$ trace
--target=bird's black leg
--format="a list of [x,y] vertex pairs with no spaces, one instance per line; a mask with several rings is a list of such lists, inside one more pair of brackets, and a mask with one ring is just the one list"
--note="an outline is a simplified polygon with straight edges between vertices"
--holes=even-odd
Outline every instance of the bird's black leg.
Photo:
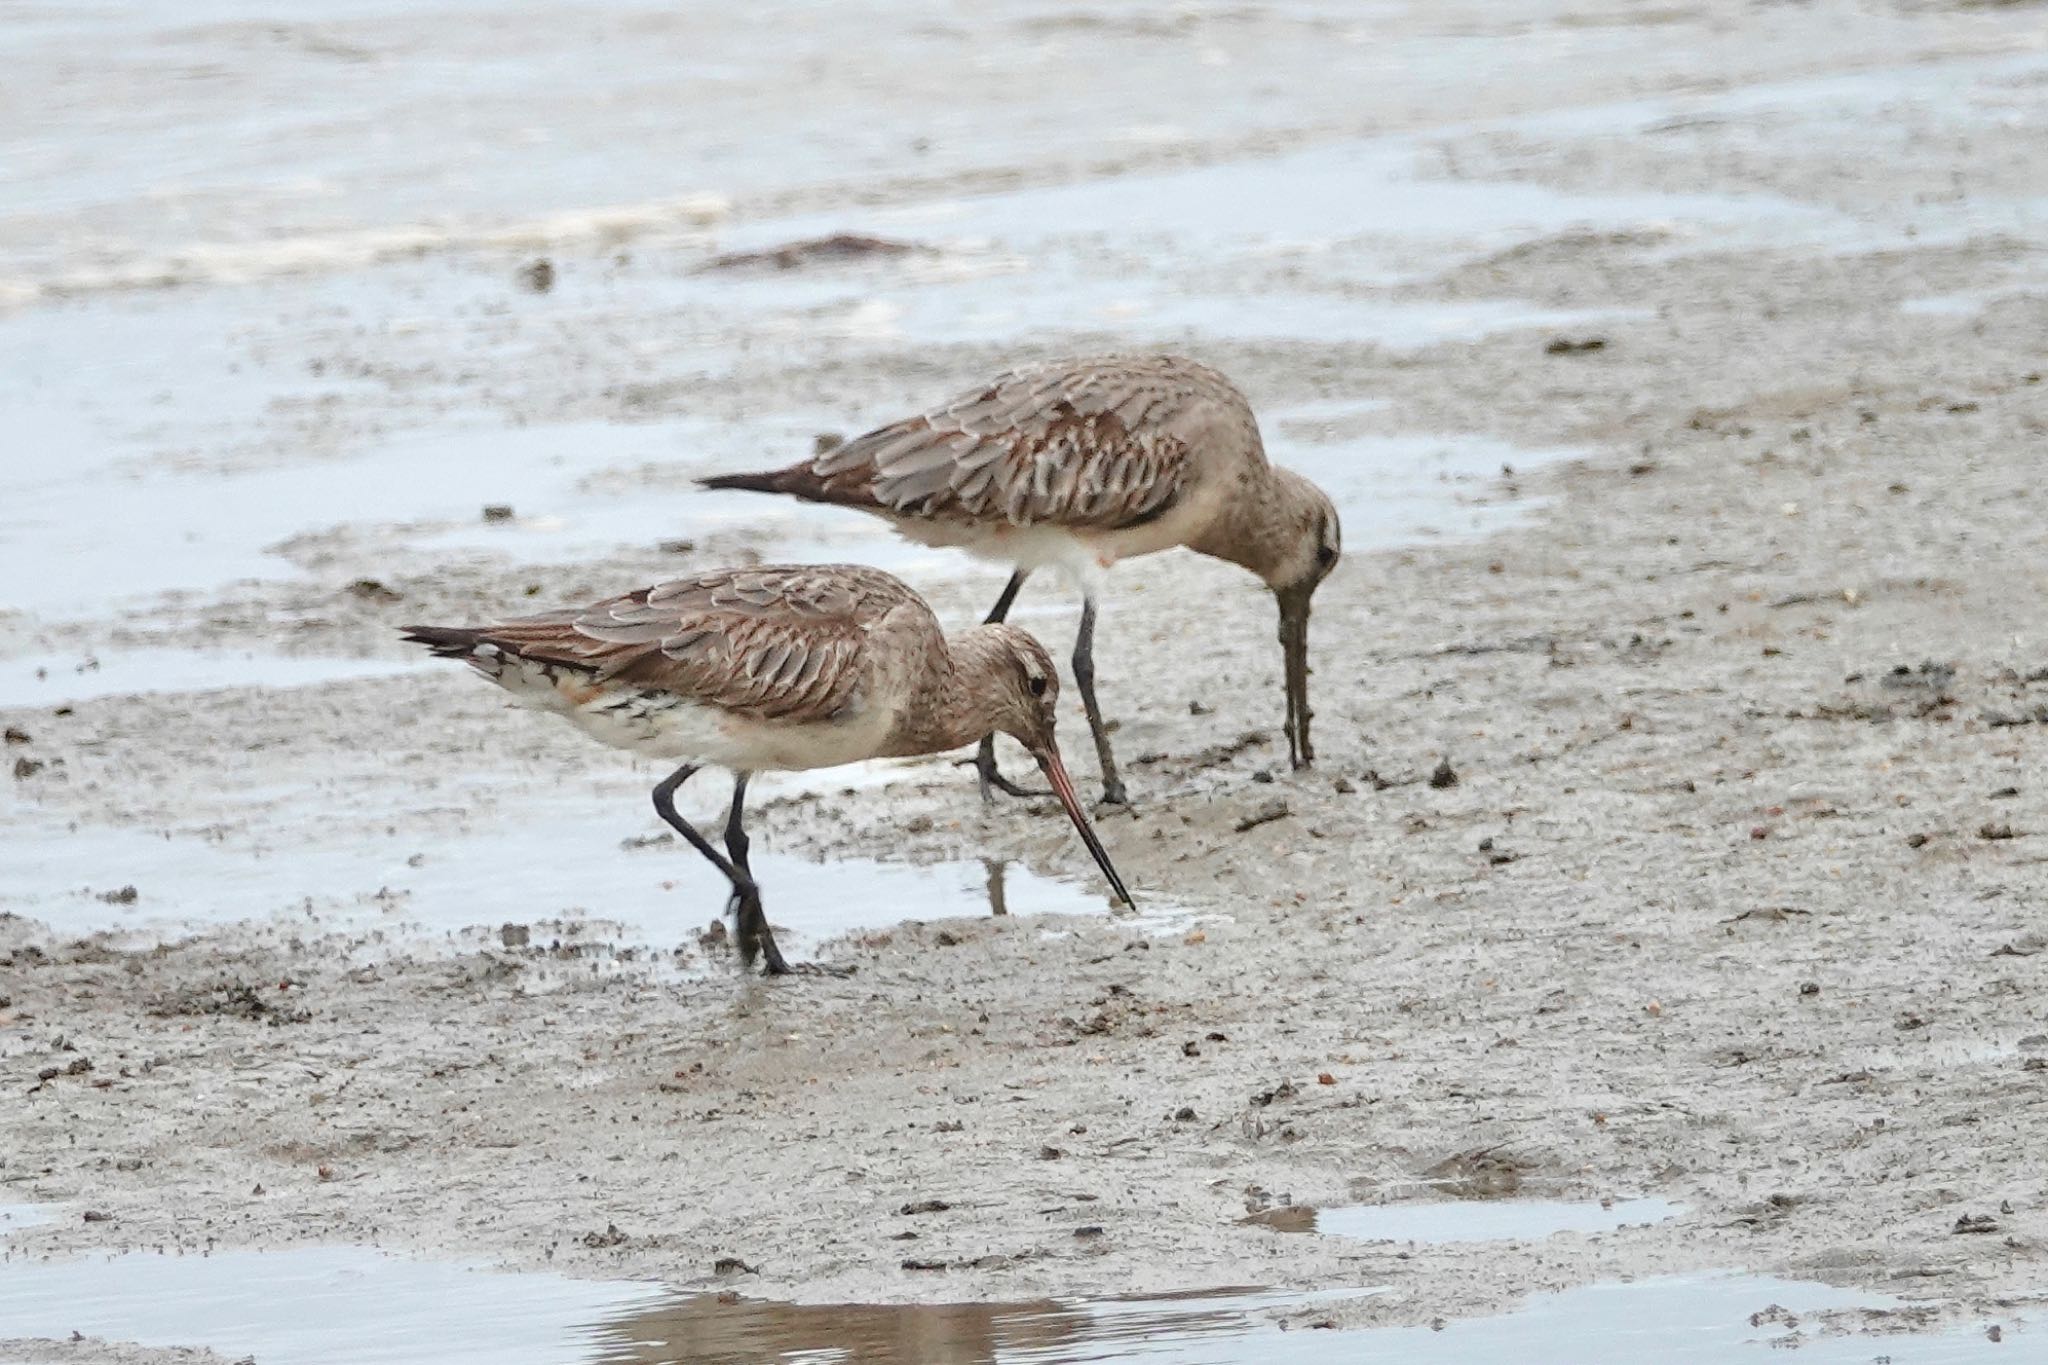
[[759,955],[767,975],[788,975],[793,969],[782,956],[764,912],[748,860],[750,841],[743,827],[744,798],[751,773],[740,772],[735,775],[734,793],[723,837],[731,862],[754,890],[749,896],[736,882],[732,910],[734,915],[737,941],[743,961],[749,964]]
[[[992,734],[983,738],[973,761],[977,771],[979,789],[984,802],[993,802],[995,790],[1014,797],[1033,797],[1047,795],[1051,793],[1021,787],[1003,776],[996,764],[994,738]],[[1003,623],[1027,578],[1030,570],[1019,568],[1014,571],[996,602],[984,620],[984,624]]]
[[751,877],[748,855],[750,841],[743,828],[743,810],[745,794],[751,772],[736,772],[733,796],[723,836],[729,856],[734,866]]
[[1008,613],[1028,576],[1029,570],[1020,568],[1014,571],[996,602],[984,620],[984,624],[996,624],[1004,622]]
[[1077,687],[1080,692],[1097,751],[1102,776],[1104,804],[1128,807],[1128,798],[1117,769],[1109,738],[1102,719],[1095,692],[1092,653],[1097,604],[1091,594],[1084,599],[1084,608],[1071,662]]
[[737,942],[744,966],[751,967],[757,957],[764,958],[764,970],[769,975],[786,974],[791,970],[778,951],[761,905],[760,891],[746,867],[746,838],[739,826],[746,775],[740,775],[736,784],[734,801],[726,832],[727,845],[734,855],[730,860],[718,852],[707,839],[677,813],[673,800],[675,792],[698,770],[697,765],[684,764],[654,788],[653,803],[658,815],[726,876],[733,887],[729,908],[735,915]]

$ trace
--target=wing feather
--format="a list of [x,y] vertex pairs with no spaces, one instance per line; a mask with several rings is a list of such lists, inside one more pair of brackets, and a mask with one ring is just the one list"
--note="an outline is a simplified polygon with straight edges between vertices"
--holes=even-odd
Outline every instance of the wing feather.
[[1255,425],[1242,395],[1218,372],[1172,356],[1114,356],[1039,364],[1007,372],[931,411],[872,431],[781,474],[778,488],[804,497],[935,519],[1114,529],[1154,519],[1181,498],[1197,474],[1193,451],[1220,439],[1245,440],[1260,461]]
[[807,565],[732,570],[670,581],[573,611],[518,618],[487,629],[481,638],[528,658],[585,669],[598,681],[615,680],[762,719],[808,722],[830,722],[854,706],[871,673],[869,632],[892,613],[908,608],[919,615],[935,641],[939,627],[924,602],[891,575],[859,566]]

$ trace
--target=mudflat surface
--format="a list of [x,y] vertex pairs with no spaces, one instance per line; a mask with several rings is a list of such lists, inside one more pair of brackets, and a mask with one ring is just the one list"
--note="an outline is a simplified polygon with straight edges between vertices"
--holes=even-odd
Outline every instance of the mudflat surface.
[[[469,97],[426,90],[383,178],[358,174],[345,129],[300,128],[323,196],[264,165],[166,160],[188,191],[170,241],[106,129],[24,205],[94,226],[54,253],[28,209],[0,217],[7,387],[54,458],[11,469],[0,942],[0,1176],[9,1202],[60,1204],[61,1217],[6,1232],[11,1255],[345,1243],[817,1303],[1000,1300],[1249,1285],[1386,1290],[1311,1310],[1342,1328],[1430,1322],[1617,1278],[1731,1268],[1882,1292],[1904,1305],[1837,1326],[1891,1331],[2041,1313],[2048,1229],[2038,1153],[2048,1122],[2048,796],[2039,779],[2048,731],[2048,288],[2048,62],[2038,6],[1437,6],[1336,20],[1287,4],[1159,20],[1009,5],[938,23],[890,11],[875,41],[952,54],[885,81],[806,29],[807,59],[734,76],[745,32],[691,34],[709,83],[778,155],[730,160],[671,109],[605,142],[589,107],[505,164],[566,201],[451,172],[433,214],[410,198],[445,152],[420,130]],[[1339,491],[1348,556],[1315,601],[1316,769],[1287,771],[1271,600],[1235,569],[1177,553],[1119,567],[1098,638],[1102,693],[1139,807],[1102,831],[1144,914],[1112,916],[1056,811],[977,802],[970,776],[941,762],[784,782],[756,815],[756,847],[789,862],[767,905],[801,954],[856,971],[846,979],[743,981],[703,931],[723,896],[652,821],[646,770],[396,647],[395,628],[613,592],[692,567],[791,554],[888,562],[962,624],[986,608],[1001,572],[898,545],[861,520],[692,493],[696,473],[790,457],[1022,358],[1102,346],[1174,346],[1222,366],[1253,396],[1274,452]],[[309,70],[308,100],[348,102],[356,65],[421,82],[440,35],[367,6],[270,34],[235,17],[105,38],[124,61],[222,63],[259,88]],[[1503,1196],[1670,1200],[1684,1215],[1624,1232],[1398,1247],[1243,1221],[1278,1205]],[[815,913],[840,858],[901,878],[851,934]],[[717,268],[715,259],[841,230],[918,247]],[[658,49],[666,20],[604,8],[565,52]],[[636,150],[614,180],[565,180],[579,142]],[[1016,619],[1065,645],[1073,610],[1048,583]],[[990,914],[982,859],[1047,899]],[[24,1360],[188,1358],[83,1354],[60,1342],[0,1344]],[[527,125],[495,94],[462,136]],[[1011,105],[1024,68],[1044,76],[1026,118]],[[9,43],[63,40],[55,10]],[[1066,747],[1087,781],[1078,704]]]

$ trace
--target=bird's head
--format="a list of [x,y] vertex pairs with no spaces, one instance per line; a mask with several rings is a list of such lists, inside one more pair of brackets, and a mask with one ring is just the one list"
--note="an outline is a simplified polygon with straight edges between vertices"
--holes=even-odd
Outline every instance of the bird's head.
[[1033,755],[1085,844],[1122,902],[1133,905],[1130,895],[1085,814],[1063,762],[1055,737],[1059,688],[1058,673],[1049,654],[1032,635],[1011,625],[995,624],[978,628],[983,640],[993,645],[992,696],[988,700],[988,716],[993,728],[1013,737]]

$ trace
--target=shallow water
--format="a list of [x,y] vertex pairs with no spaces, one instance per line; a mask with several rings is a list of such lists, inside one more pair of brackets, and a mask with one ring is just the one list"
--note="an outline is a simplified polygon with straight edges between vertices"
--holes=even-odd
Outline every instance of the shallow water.
[[[977,171],[995,182],[1258,132],[1411,123],[1417,103],[1467,110],[1442,90],[1573,89],[1609,48],[1622,48],[1646,82],[1693,65],[1683,43],[1648,49],[1621,30],[1578,29],[1568,44],[1534,42],[1520,23],[1387,23],[1389,6],[1129,16],[1019,2],[989,4],[969,28],[960,16],[901,2],[842,8],[789,0],[734,15],[606,0],[568,4],[470,0],[424,10],[383,0],[329,0],[288,8],[225,0],[190,5],[151,1],[119,6],[28,3],[0,33],[0,50],[22,93],[0,107],[0,163],[9,166],[11,196],[0,207],[0,292],[113,281],[237,278],[305,264],[335,269],[391,252],[526,238],[586,240],[672,230],[785,194],[861,203],[843,187]],[[1390,222],[1456,231],[1476,213],[1460,202],[1401,203],[1398,162],[1386,169],[1311,154],[1284,163],[1281,209],[1338,232],[1369,218],[1384,194]],[[982,195],[983,212],[1191,214],[1230,233],[1258,229],[1266,182],[1249,183],[1236,208],[1172,172],[1132,178],[1149,192],[1144,202]],[[844,55],[858,46],[891,53],[886,85]],[[1507,206],[1525,220],[1570,212],[1531,195]],[[1027,90],[1031,98],[961,97],[962,82]],[[1299,183],[1313,176],[1330,187],[1308,198]]]
[[[202,341],[207,328],[152,301],[115,298],[0,319],[0,371],[0,402],[34,433],[35,459],[0,462],[0,605],[62,620],[167,591],[209,591],[237,581],[304,576],[401,578],[454,558],[486,556],[524,563],[571,563],[624,547],[738,536],[765,558],[850,559],[905,572],[942,572],[962,559],[908,544],[870,516],[757,495],[701,493],[691,481],[700,474],[786,463],[807,454],[814,432],[849,429],[843,420],[798,406],[731,421],[679,414],[627,422],[581,419],[519,424],[463,410],[384,421],[379,397],[285,373],[276,360],[243,353],[253,343]],[[1330,445],[1289,435],[1305,429],[1281,410],[1266,418],[1274,459],[1335,480],[1348,513],[1371,543],[1398,543],[1422,528],[1474,531],[1457,482],[1555,456],[1472,437],[1389,436]],[[1420,344],[1474,337],[1512,325],[1573,330],[1600,318],[1493,302],[1411,308],[1314,297],[1250,310],[1239,300],[1190,294],[1161,277],[1157,299],[1102,323],[1129,340],[1296,333],[1320,317],[1331,333]],[[889,345],[923,338],[921,317],[1020,341],[1075,317],[1076,293],[1017,281],[965,283],[934,290],[879,281],[843,299]],[[261,335],[263,355],[314,346],[232,289],[195,306],[217,329]],[[739,292],[692,330],[708,367],[733,336],[772,329],[780,313],[769,298]],[[41,337],[52,317],[98,358],[90,363]],[[334,404],[349,419],[330,431],[317,425],[317,413]],[[486,522],[483,507],[510,506],[511,520]],[[160,324],[177,338],[156,365]],[[851,429],[895,415],[879,409],[859,415]],[[372,301],[363,316],[377,327],[382,306]],[[443,282],[453,298],[477,286]]]
[[17,1254],[0,1264],[0,1338],[91,1336],[158,1346],[211,1346],[232,1360],[252,1355],[264,1365],[545,1365],[595,1359],[599,1325],[654,1304],[665,1295],[656,1285],[583,1281],[545,1274],[504,1275],[432,1261],[401,1260],[362,1248],[312,1247],[279,1252],[172,1255],[141,1253],[73,1261],[30,1261]]
[[9,1233],[55,1221],[59,1211],[57,1206],[37,1204],[0,1203],[0,1240]]
[[1313,1231],[1365,1241],[1437,1244],[1489,1241],[1536,1241],[1564,1232],[1599,1233],[1669,1220],[1683,1213],[1684,1207],[1658,1198],[1584,1202],[1487,1200],[1404,1203],[1323,1208],[1314,1211]]
[[1995,305],[2013,300],[2038,298],[2043,296],[2016,284],[1908,299],[1901,303],[1900,310],[1904,314],[1963,318],[1979,316]]
[[[936,245],[936,259],[725,277],[578,263],[551,296],[517,296],[504,275],[508,243],[449,260],[376,265],[345,256],[282,287],[224,285],[145,295],[92,294],[0,315],[0,404],[29,459],[0,463],[0,605],[60,619],[159,592],[300,575],[292,538],[326,534],[339,561],[365,574],[426,570],[454,555],[564,564],[621,546],[744,532],[764,555],[854,558],[902,570],[956,562],[900,542],[872,519],[759,497],[699,495],[689,475],[795,459],[816,431],[848,425],[796,402],[726,420],[655,410],[632,422],[567,417],[516,424],[475,407],[490,384],[513,381],[551,329],[602,329],[660,373],[720,373],[737,350],[814,357],[820,346],[1025,345],[1067,333],[1082,345],[1190,346],[1281,337],[1408,347],[1478,339],[1503,330],[1586,331],[1614,316],[1508,299],[1397,301],[1352,290],[1426,277],[1462,259],[1562,231],[1680,227],[1718,245],[1743,232],[1808,231],[1841,215],[1767,196],[1559,191],[1530,183],[1444,177],[1430,139],[1403,134],[1335,140],[1276,155],[967,194],[934,189],[913,203],[762,217],[726,229],[719,246],[738,249],[854,227]],[[1468,514],[1461,485],[1495,465],[1546,458],[1465,438],[1413,436],[1354,441],[1320,451],[1276,438],[1275,456],[1346,484],[1355,543],[1491,529],[1501,517]],[[315,56],[322,100],[351,101],[350,39],[322,27],[206,28],[162,7],[100,35],[145,67],[161,61],[165,41],[279,78]],[[359,147],[302,127],[349,167],[311,196],[330,226],[381,222],[406,210],[401,184],[357,177]],[[550,146],[506,180],[465,185],[476,212],[507,211],[497,194],[539,203],[590,192]],[[117,218],[168,193],[202,230],[213,190],[188,187],[194,202],[101,165],[101,193]],[[242,184],[264,168],[210,166],[208,143],[157,159],[171,183]],[[333,24],[406,27],[395,10],[343,0],[322,8]],[[315,230],[286,197],[245,209],[285,239]],[[134,129],[83,137],[82,162],[127,163]],[[830,166],[807,147],[801,155],[755,158],[781,176],[816,174]],[[624,7],[599,17],[591,42],[631,49]],[[33,52],[65,29],[47,13],[11,38]],[[1655,111],[1647,104],[1570,115],[1623,128]],[[476,373],[454,382],[423,358],[452,355]],[[512,522],[483,525],[484,504],[511,504]],[[852,430],[895,416],[893,406],[858,413]],[[215,118],[212,95],[178,85]],[[377,71],[393,50],[367,41]],[[1306,264],[1320,289],[1289,281]]]
[[[1936,1334],[1825,1335],[1828,1329],[1806,1319],[1817,1313],[1845,1309],[1848,1327],[1859,1326],[1860,1310],[1898,1307],[1898,1299],[1816,1283],[1739,1275],[1666,1277],[1533,1295],[1515,1312],[1432,1325],[1350,1333],[1330,1354],[1289,1354],[1285,1347],[1264,1358],[1286,1361],[1342,1360],[1400,1365],[1492,1365],[1510,1360],[1525,1365],[1734,1365],[1785,1358],[1788,1347],[1802,1365],[1970,1365],[2011,1359],[2016,1334],[2008,1324],[2005,1343],[1993,1343],[1977,1325]],[[1756,1318],[1775,1306],[1800,1324]]]
[[81,654],[40,654],[0,659],[0,708],[55,706],[103,697],[155,692],[200,692],[233,688],[287,688],[364,678],[390,676],[431,666],[422,660],[348,658],[262,654],[244,650],[190,651],[164,648],[90,652]]
[[581,1281],[548,1274],[506,1274],[346,1247],[181,1256],[145,1253],[52,1262],[11,1254],[0,1265],[0,1338],[88,1336],[163,1346],[207,1346],[233,1359],[252,1354],[265,1365],[644,1365],[706,1361],[859,1362],[863,1365],[1070,1365],[1143,1361],[1163,1365],[1364,1361],[1428,1365],[1492,1365],[1509,1359],[1535,1365],[1728,1365],[1773,1359],[1787,1345],[1818,1365],[1961,1365],[2021,1358],[2024,1325],[2008,1321],[2003,1350],[1978,1327],[1936,1335],[1829,1336],[1807,1318],[1818,1311],[1895,1307],[1886,1296],[1756,1276],[1673,1277],[1534,1295],[1510,1312],[1427,1327],[1314,1330],[1331,1313],[1371,1289],[1304,1294],[1221,1288],[1174,1296],[920,1305],[794,1304],[671,1290],[650,1283]]
[[1824,217],[1825,213],[1776,196],[1637,192],[1570,193],[1527,182],[1456,180],[1428,173],[1433,148],[1423,139],[1398,135],[1336,141],[1279,155],[947,200],[874,216],[880,227],[915,226],[948,238],[986,239],[1026,246],[1059,239],[1100,236],[1147,243],[1169,240],[1199,259],[1292,248],[1324,248],[1336,243],[1379,244],[1381,279],[1398,277],[1421,258],[1411,253],[1423,241],[1437,262],[1571,229],[1620,230],[1682,222],[1717,229],[1763,229],[1782,222]]
[[[1102,337],[1096,347],[1192,346],[1219,340],[1282,340],[1381,345],[1399,350],[1477,339],[1508,330],[1588,328],[1619,315],[1613,311],[1547,308],[1516,299],[1402,302],[1265,286],[1256,278],[1231,278],[1262,264],[1270,248],[1171,239],[1160,244],[1160,258],[1139,269],[1091,240],[1026,241],[955,236],[919,215],[916,222],[880,224],[901,237],[925,228],[918,240],[940,245],[956,268],[877,267],[739,277],[696,286],[694,297],[723,304],[764,332],[795,331],[869,349],[968,344],[1027,345],[1044,336]],[[1409,273],[1393,261],[1415,250],[1405,244],[1385,259],[1362,244],[1351,244],[1346,276],[1364,283],[1397,283]],[[770,245],[826,233],[832,220],[766,224],[754,235]],[[1291,254],[1320,255],[1320,247],[1288,248]]]
[[1345,437],[1314,433],[1312,422],[1293,421],[1284,409],[1277,414],[1279,430],[1268,445],[1274,459],[1309,476],[1327,491],[1342,515],[1347,544],[1389,545],[1424,537],[1471,536],[1494,530],[1528,512],[1533,502],[1508,494],[1513,476],[1586,454],[1577,449],[1524,447],[1480,436],[1376,435]]
[[[688,941],[725,910],[727,883],[694,850],[625,801],[570,796],[542,810],[511,812],[462,832],[426,838],[267,848],[213,842],[196,835],[66,824],[25,810],[17,827],[30,837],[0,840],[0,908],[48,923],[62,935],[118,930],[133,936],[172,934],[196,926],[274,918],[332,932],[376,930],[398,943],[517,923],[547,922],[533,935],[663,950]],[[964,861],[921,865],[846,857],[823,863],[776,852],[757,836],[752,858],[771,920],[792,950],[844,934],[903,922],[989,915],[1106,914],[1112,907],[1096,871],[1076,881],[1040,875],[1021,865]],[[1170,907],[1148,903],[1139,924],[1177,924]]]

